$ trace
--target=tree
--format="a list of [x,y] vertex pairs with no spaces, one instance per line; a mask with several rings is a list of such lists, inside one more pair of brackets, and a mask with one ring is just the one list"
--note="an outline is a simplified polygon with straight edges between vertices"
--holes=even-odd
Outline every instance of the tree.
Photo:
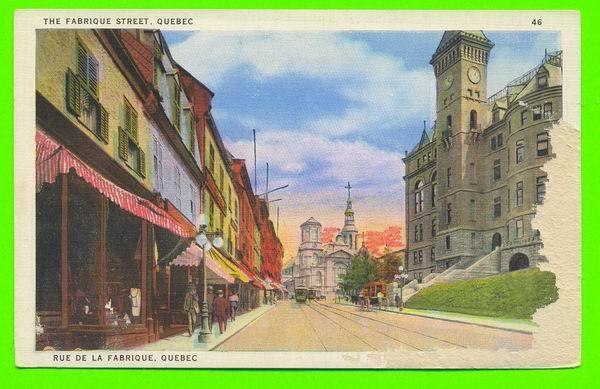
[[397,251],[389,252],[379,258],[381,265],[379,279],[384,281],[388,283],[394,282],[394,275],[398,273],[398,268],[400,265],[404,266],[405,253],[404,250],[399,250]]
[[341,287],[346,294],[354,294],[359,292],[366,283],[377,280],[379,275],[379,267],[376,259],[366,250],[360,250],[352,259],[346,273],[342,278]]

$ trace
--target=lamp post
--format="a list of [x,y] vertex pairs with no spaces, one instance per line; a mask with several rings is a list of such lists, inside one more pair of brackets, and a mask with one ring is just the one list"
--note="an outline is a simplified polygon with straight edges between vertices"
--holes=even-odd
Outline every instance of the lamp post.
[[202,248],[202,295],[201,318],[201,330],[198,336],[198,341],[200,342],[207,343],[212,338],[212,332],[210,331],[208,306],[207,297],[207,277],[206,254],[213,246],[219,248],[223,246],[223,239],[219,233],[212,233],[206,231],[207,226],[205,214],[201,214],[198,218],[198,232],[195,238],[196,242]]
[[400,301],[399,310],[402,310],[403,306],[403,288],[405,280],[408,278],[408,274],[404,272],[404,268],[401,264],[398,268],[399,273],[394,276],[395,280],[396,278],[400,284]]

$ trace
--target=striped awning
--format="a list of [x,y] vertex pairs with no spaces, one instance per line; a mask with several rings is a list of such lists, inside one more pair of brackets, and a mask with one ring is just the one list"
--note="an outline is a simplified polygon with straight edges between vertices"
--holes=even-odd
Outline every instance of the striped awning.
[[181,237],[195,237],[195,231],[181,225],[170,216],[167,212],[145,199],[126,191],[109,180],[82,161],[67,149],[38,129],[36,133],[36,192],[40,191],[45,183],[51,184],[55,182],[56,178],[59,174],[66,174],[73,172],[123,210],[162,228],[166,229]]
[[222,268],[227,269],[228,273],[232,276],[236,278],[245,283],[250,281],[249,277],[237,266],[233,262],[229,260],[222,254],[216,249],[212,249],[208,251],[207,255],[211,258],[216,262],[220,264]]
[[[184,251],[171,262],[172,266],[197,266],[201,265],[202,255],[202,249],[194,242]],[[215,260],[209,255],[207,255],[206,266],[209,271],[207,278],[211,280],[221,279],[227,283],[235,283],[235,278],[227,271],[229,270]]]

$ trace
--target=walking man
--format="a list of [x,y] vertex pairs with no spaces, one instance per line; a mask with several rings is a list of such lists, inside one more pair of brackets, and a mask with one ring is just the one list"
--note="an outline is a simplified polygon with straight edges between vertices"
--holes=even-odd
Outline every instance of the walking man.
[[194,285],[190,282],[188,285],[188,289],[185,296],[183,310],[187,313],[188,323],[188,330],[189,336],[193,336],[192,335],[195,329],[196,323],[197,314],[199,313],[199,308],[198,297]]
[[224,294],[222,290],[218,290],[217,295],[213,301],[213,317],[217,320],[219,328],[220,333],[223,334],[226,329],[227,321],[229,314],[229,305],[228,300],[224,298]]
[[239,298],[236,292],[232,292],[229,298],[230,312],[230,316],[232,321],[235,321],[236,317],[236,313],[238,306],[239,302]]
[[208,285],[207,288],[206,298],[208,314],[208,323],[210,332],[212,333],[213,324],[214,320],[213,309],[213,305],[214,297],[213,290],[212,286]]

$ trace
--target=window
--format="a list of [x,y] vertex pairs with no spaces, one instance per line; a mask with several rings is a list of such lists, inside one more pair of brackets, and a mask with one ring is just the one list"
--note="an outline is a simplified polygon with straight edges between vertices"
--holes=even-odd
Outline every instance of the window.
[[436,219],[432,219],[431,226],[431,236],[434,237],[436,236],[437,232],[437,221]]
[[417,262],[417,251],[413,252],[413,262],[416,266]]
[[153,84],[157,90],[160,86],[161,75],[162,76],[163,69],[161,61],[162,53],[160,46],[155,38],[153,46]]
[[546,176],[536,177],[536,202],[537,204],[541,204],[543,203],[546,191],[546,184],[547,178]]
[[499,110],[495,110],[493,113],[493,123],[495,123],[499,121],[500,119],[500,114]]
[[516,163],[518,164],[524,161],[524,140],[521,139],[516,141],[516,150],[515,148],[516,156]]
[[215,172],[215,152],[214,147],[210,142],[209,146],[208,161],[208,168],[210,172],[214,174]]
[[447,169],[447,187],[450,188],[451,188],[452,184],[452,174],[451,169],[449,166]]
[[176,74],[169,74],[169,82],[171,102],[171,120],[174,127],[180,132],[180,128],[181,102],[181,88]]
[[415,225],[414,234],[414,242],[418,242],[419,240],[419,230],[418,225]]
[[181,209],[182,204],[181,197],[181,172],[178,166],[175,166],[174,182],[175,190],[175,199],[176,205],[178,209]]
[[450,251],[451,249],[451,244],[450,235],[446,235],[445,240],[445,246],[447,251]]
[[495,197],[494,200],[493,210],[493,214],[494,218],[498,218],[501,217],[501,197]]
[[541,119],[542,117],[542,107],[541,105],[537,105],[532,108],[533,120],[536,121]]
[[184,111],[185,125],[188,132],[188,140],[186,143],[184,139],[184,142],[189,148],[190,151],[194,156],[195,140],[194,117],[191,108],[184,108],[183,113]]
[[516,183],[516,206],[520,206],[523,205],[523,182],[521,181]]
[[470,208],[469,206],[470,219],[471,221],[475,221],[476,219],[476,201],[473,199],[471,199],[470,202]]
[[223,166],[220,166],[219,169],[219,176],[218,180],[219,190],[220,190],[222,194],[224,190],[224,175],[225,175]]
[[480,97],[480,91],[475,91],[476,98],[479,99]]
[[470,125],[470,129],[477,129],[478,125],[477,120],[477,113],[475,110],[471,110],[470,113],[470,117],[469,121]]
[[537,156],[547,156],[549,150],[548,133],[544,132],[537,135]]
[[501,147],[503,144],[503,134],[501,133],[497,135],[497,147]]
[[195,217],[196,211],[195,201],[196,197],[196,193],[195,189],[192,184],[189,185],[190,193],[190,215],[191,213],[192,217]]
[[446,119],[446,121],[447,129],[450,130],[452,129],[452,116],[450,115],[448,115]]
[[422,250],[419,250],[418,253],[418,261],[420,265],[423,261],[423,254]]
[[432,264],[435,260],[435,248],[433,247],[431,247],[430,252],[430,257]]
[[490,146],[491,150],[496,150],[497,148],[497,139],[495,136],[491,138],[491,142]]
[[119,140],[118,149],[119,157],[130,167],[142,177],[145,177],[145,154],[138,143],[138,116],[137,112],[128,101],[124,98],[124,120],[123,127],[119,126]]
[[432,181],[431,188],[431,206],[434,207],[436,206],[437,190],[437,181],[436,183],[437,177],[437,173],[438,172],[434,171],[431,177],[431,183]]
[[444,98],[443,103],[444,106],[448,105],[447,104],[447,98]]
[[501,161],[498,159],[493,161],[493,178],[495,182],[501,178]]
[[537,78],[537,83],[539,88],[547,87],[548,83],[547,75],[539,75]]
[[414,193],[415,199],[415,212],[418,213],[423,211],[423,188],[424,186],[423,181],[419,180],[416,185],[415,188],[415,195]]
[[523,219],[517,219],[515,225],[515,238],[522,238],[524,235]]
[[419,224],[419,241],[423,241],[423,225],[421,224]]
[[162,153],[162,147],[160,143],[157,138],[153,138],[154,144],[153,162],[154,178],[154,186],[156,191],[161,192],[164,187],[163,176]]
[[451,203],[447,203],[446,212],[446,224],[450,224],[452,220],[452,210]]
[[473,96],[473,91],[472,89],[468,89],[467,92],[468,92],[468,96],[471,97]]
[[472,161],[469,165],[469,171],[470,179],[471,183],[476,183],[476,176],[475,163],[473,162]]
[[209,207],[209,230],[214,231],[215,224],[215,216],[214,201],[211,196],[208,196]]
[[108,144],[108,138],[109,134],[108,125],[108,113],[100,103],[98,90],[99,84],[99,63],[82,44],[78,41],[77,50],[77,73],[73,72],[70,68],[67,70],[66,85],[66,101],[67,109],[78,118],[79,121],[103,142]]
[[551,118],[553,113],[552,104],[551,102],[547,102],[549,103],[544,103],[543,108],[543,116],[546,120],[547,119]]
[[527,123],[528,115],[526,110],[521,112],[521,125],[526,125]]

